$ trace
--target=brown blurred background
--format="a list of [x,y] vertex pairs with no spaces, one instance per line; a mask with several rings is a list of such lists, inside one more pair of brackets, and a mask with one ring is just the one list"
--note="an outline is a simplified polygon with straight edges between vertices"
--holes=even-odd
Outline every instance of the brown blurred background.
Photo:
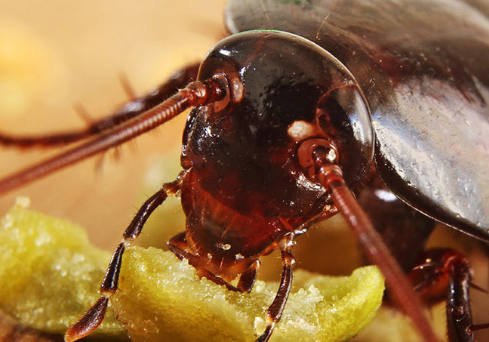
[[[224,0],[150,1],[64,1],[60,0],[28,1],[2,0],[0,4],[0,130],[11,133],[38,134],[84,127],[85,123],[73,107],[80,103],[93,118],[104,117],[128,98],[119,81],[120,74],[125,74],[136,93],[142,94],[167,79],[173,71],[190,63],[201,60],[208,49],[226,34],[223,22]],[[97,158],[93,158],[0,198],[0,213],[2,217],[13,204],[16,196],[30,196],[32,203],[31,208],[73,221],[88,229],[92,242],[101,247],[112,248],[120,238],[122,231],[140,203],[141,179],[149,167],[169,150],[175,151],[173,160],[178,160],[178,149],[185,120],[184,116],[122,148],[119,160],[115,161],[113,151],[105,154],[101,170],[97,171]],[[54,151],[37,151],[21,153],[17,150],[0,148],[0,177],[52,155]],[[176,174],[171,174],[167,180],[172,181]]]

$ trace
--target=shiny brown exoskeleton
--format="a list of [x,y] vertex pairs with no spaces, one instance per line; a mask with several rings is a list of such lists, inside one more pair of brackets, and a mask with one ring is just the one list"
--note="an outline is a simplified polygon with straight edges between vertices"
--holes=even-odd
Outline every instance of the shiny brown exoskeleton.
[[[351,196],[350,190],[356,190],[370,167],[373,151],[374,139],[367,102],[362,91],[368,92],[368,104],[378,106],[376,84],[369,79],[370,61],[377,67],[375,77],[382,82],[380,62],[356,57],[368,49],[354,50],[344,41],[330,47],[348,56],[348,68],[357,67],[352,61],[359,60],[363,79],[361,86],[344,66],[321,47],[296,35],[274,31],[256,31],[236,35],[221,41],[209,54],[201,65],[197,83],[193,82],[167,101],[159,104],[175,87],[183,87],[195,68],[191,68],[150,95],[133,101],[110,118],[93,124],[86,131],[42,137],[14,137],[0,134],[0,143],[26,147],[37,145],[56,145],[87,139],[85,143],[45,162],[0,181],[0,192],[4,192],[102,151],[118,145],[167,121],[187,108],[193,107],[184,136],[182,158],[183,171],[176,181],[166,184],[144,204],[124,233],[124,239],[117,248],[101,286],[101,297],[82,319],[67,332],[66,340],[74,340],[91,333],[102,321],[109,298],[117,289],[118,276],[125,248],[139,235],[148,217],[168,196],[180,192],[187,219],[186,232],[175,236],[169,243],[170,248],[178,257],[188,259],[200,274],[233,290],[248,291],[252,288],[259,257],[279,248],[282,252],[283,272],[279,290],[267,313],[268,327],[258,340],[267,341],[281,315],[292,281],[292,268],[294,261],[291,250],[295,237],[305,231],[311,222],[325,218],[340,211],[355,230],[370,259],[383,270],[395,298],[416,323],[425,340],[436,340],[420,311],[420,305],[367,219]],[[463,291],[468,288],[469,281],[463,280]],[[470,321],[461,326],[463,331],[470,327]],[[284,25],[299,23],[285,20]],[[381,225],[388,221],[383,217]]]
[[[187,219],[185,240],[186,250],[193,255],[199,255],[208,271],[229,281],[254,265],[260,255],[270,252],[282,238],[321,213],[329,199],[324,188],[312,178],[317,175],[312,155],[315,148],[325,148],[329,151],[334,145],[342,151],[342,168],[350,185],[355,186],[362,177],[372,154],[372,132],[368,122],[368,112],[361,93],[350,74],[323,50],[295,36],[254,32],[228,38],[210,52],[201,66],[199,79],[207,79],[220,72],[231,78],[235,88],[224,104],[217,103],[213,105],[194,109],[189,117],[183,140],[182,163],[184,170],[181,189],[182,203]],[[351,155],[359,156],[355,163],[351,163]],[[294,58],[300,58],[304,63],[296,63]],[[346,127],[341,132],[337,127]]]
[[[66,333],[66,340],[72,341],[89,334],[102,322],[110,296],[117,290],[123,251],[140,233],[149,215],[170,195],[180,191],[184,210],[187,217],[186,232],[178,235],[169,242],[169,247],[178,257],[188,259],[201,275],[235,290],[248,291],[253,287],[259,257],[279,248],[282,252],[283,270],[279,290],[267,313],[267,328],[257,341],[268,340],[283,311],[292,282],[293,257],[291,251],[295,236],[305,232],[311,222],[341,212],[356,232],[369,258],[382,269],[397,301],[414,320],[426,340],[436,340],[421,311],[421,306],[401,272],[351,194],[367,173],[373,156],[373,136],[367,103],[355,79],[339,61],[316,44],[293,34],[274,31],[250,31],[226,38],[213,48],[200,66],[198,79],[166,101],[142,113],[126,111],[100,123],[96,123],[83,132],[42,138],[18,138],[2,135],[3,143],[24,146],[58,144],[99,134],[84,144],[0,182],[0,191],[5,191],[128,140],[163,123],[189,107],[195,107],[189,116],[183,140],[182,159],[183,170],[176,181],[166,184],[144,204],[124,233],[124,238],[114,253],[101,287],[101,297],[79,322]],[[144,103],[154,99],[150,97],[139,100]],[[235,278],[239,278],[236,286],[230,284]]]

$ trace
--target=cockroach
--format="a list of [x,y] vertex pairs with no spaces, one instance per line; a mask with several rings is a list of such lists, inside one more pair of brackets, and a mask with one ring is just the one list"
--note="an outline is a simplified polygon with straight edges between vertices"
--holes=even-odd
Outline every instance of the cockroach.
[[[277,296],[267,311],[267,328],[256,341],[267,341],[280,319],[292,282],[293,255],[291,251],[295,238],[306,231],[310,224],[340,212],[352,227],[370,260],[378,265],[385,275],[393,298],[411,318],[426,341],[437,341],[422,312],[420,302],[352,192],[356,193],[365,208],[372,201],[361,184],[375,184],[377,190],[390,191],[421,213],[487,242],[489,225],[488,143],[489,124],[487,104],[488,90],[489,22],[484,2],[404,1],[276,1],[230,0],[226,8],[226,24],[232,34],[213,47],[199,66],[191,65],[152,93],[129,102],[108,118],[92,123],[86,130],[38,137],[0,135],[0,143],[24,148],[82,143],[52,158],[0,180],[0,192],[6,192],[132,139],[170,120],[188,108],[192,108],[184,131],[181,162],[183,170],[175,181],[167,183],[145,202],[123,234],[124,239],[116,249],[100,288],[102,296],[66,334],[66,340],[72,341],[87,335],[101,323],[110,297],[116,290],[124,250],[140,233],[148,217],[170,195],[180,193],[187,220],[186,231],[169,240],[169,247],[180,259],[185,258],[203,276],[236,291],[251,291],[260,257],[278,248],[282,252],[283,272]],[[420,262],[415,271],[449,269],[451,292],[447,318],[456,323],[450,329],[451,338],[466,341],[474,339],[467,294],[470,277],[469,266],[463,257],[451,251],[439,251]],[[435,276],[419,281],[421,290],[431,289],[424,281]],[[376,210],[364,209],[375,218]],[[229,284],[237,278],[237,286]]]

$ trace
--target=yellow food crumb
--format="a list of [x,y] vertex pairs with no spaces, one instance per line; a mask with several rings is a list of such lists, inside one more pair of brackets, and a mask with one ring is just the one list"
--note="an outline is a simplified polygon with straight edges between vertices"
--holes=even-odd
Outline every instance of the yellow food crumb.
[[[264,329],[265,312],[276,294],[278,283],[258,281],[250,294],[230,291],[206,279],[199,279],[194,270],[186,261],[180,261],[170,253],[153,248],[146,249],[138,247],[127,249],[121,273],[119,290],[113,298],[112,304],[118,318],[133,341],[253,341]],[[381,302],[384,287],[382,276],[376,267],[370,266],[358,269],[349,277],[329,277],[298,270],[294,273],[294,285],[281,320],[275,329],[271,341],[341,341],[355,335],[365,327],[374,315]]]
[[[104,274],[104,270],[110,257],[108,252],[97,249],[89,243],[85,230],[73,224],[22,208],[21,203],[26,204],[21,199],[0,223],[0,286],[2,294],[0,298],[0,307],[19,320],[21,324],[47,332],[61,334],[82,315],[87,308],[98,298],[98,286]],[[112,313],[110,313],[97,333],[112,336],[124,336],[123,331],[115,320]]]
[[[172,253],[153,248],[130,247],[125,253],[118,291],[111,299],[111,305],[116,316],[133,341],[252,341],[263,331],[265,314],[277,291],[278,283],[258,281],[250,294],[233,292],[206,279],[199,279],[193,267],[175,257]],[[98,297],[98,287],[110,257],[109,253],[98,249],[90,244],[84,230],[70,223],[27,210],[17,204],[0,223],[0,285],[2,292],[0,307],[18,319],[25,325],[44,331],[61,334],[80,317]],[[271,341],[340,341],[357,334],[371,319],[380,305],[384,288],[383,277],[375,266],[357,269],[350,277],[326,277],[298,270],[294,274],[294,285],[281,321],[276,328]],[[96,333],[112,340],[125,336],[109,308],[106,319]]]

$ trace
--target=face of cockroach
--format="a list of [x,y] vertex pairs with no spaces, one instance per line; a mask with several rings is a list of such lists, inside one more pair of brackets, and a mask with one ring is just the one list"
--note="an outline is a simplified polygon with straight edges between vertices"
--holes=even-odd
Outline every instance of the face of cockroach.
[[[113,24],[103,29],[101,25],[109,20],[96,16],[88,10],[78,12],[78,18],[70,22],[66,31],[53,34],[52,38],[44,38],[50,27],[45,21],[6,25],[14,34],[8,34],[21,43],[17,53],[26,59],[22,70],[10,78],[25,91],[16,94],[25,99],[14,105],[0,97],[0,108],[4,107],[10,117],[5,120],[7,130],[18,132],[42,132],[82,126],[84,121],[104,116],[115,104],[124,102],[133,91],[139,93],[158,83],[179,67],[200,59],[208,48],[225,35],[221,25],[222,1],[216,1],[205,6],[205,11],[195,11],[200,15],[194,16],[179,11],[178,5],[173,12],[166,3],[160,13],[169,14],[169,20],[162,20],[156,8],[121,8],[110,12],[110,16],[114,16]],[[127,147],[123,147],[117,162],[110,161],[112,152],[107,153],[103,162],[86,161],[71,170],[62,172],[1,198],[0,209],[7,208],[12,202],[12,198],[19,194],[31,195],[37,209],[68,217],[92,229],[94,240],[101,245],[113,245],[134,209],[134,198],[138,194],[140,182],[126,179],[141,178],[152,163],[159,158],[178,159],[184,120],[183,116],[175,121],[165,125],[165,135],[153,134],[142,137],[134,144],[136,152]],[[26,157],[7,151],[8,159],[14,162],[6,162],[5,175],[46,155],[28,152]],[[144,18],[145,25],[135,30],[122,31],[123,24],[137,18]],[[121,74],[126,77],[125,86],[117,88],[117,75]],[[65,98],[82,103],[83,107],[77,105],[79,116]],[[161,182],[174,179],[175,174],[161,175]],[[101,175],[93,176],[96,165],[103,165]],[[29,65],[34,55],[39,62],[37,66]],[[23,9],[25,13],[20,17],[29,18],[29,9]],[[161,151],[168,149],[172,151],[162,157]],[[24,74],[36,75],[31,81]],[[30,47],[29,53],[21,51]],[[175,58],[180,54],[186,57]]]

